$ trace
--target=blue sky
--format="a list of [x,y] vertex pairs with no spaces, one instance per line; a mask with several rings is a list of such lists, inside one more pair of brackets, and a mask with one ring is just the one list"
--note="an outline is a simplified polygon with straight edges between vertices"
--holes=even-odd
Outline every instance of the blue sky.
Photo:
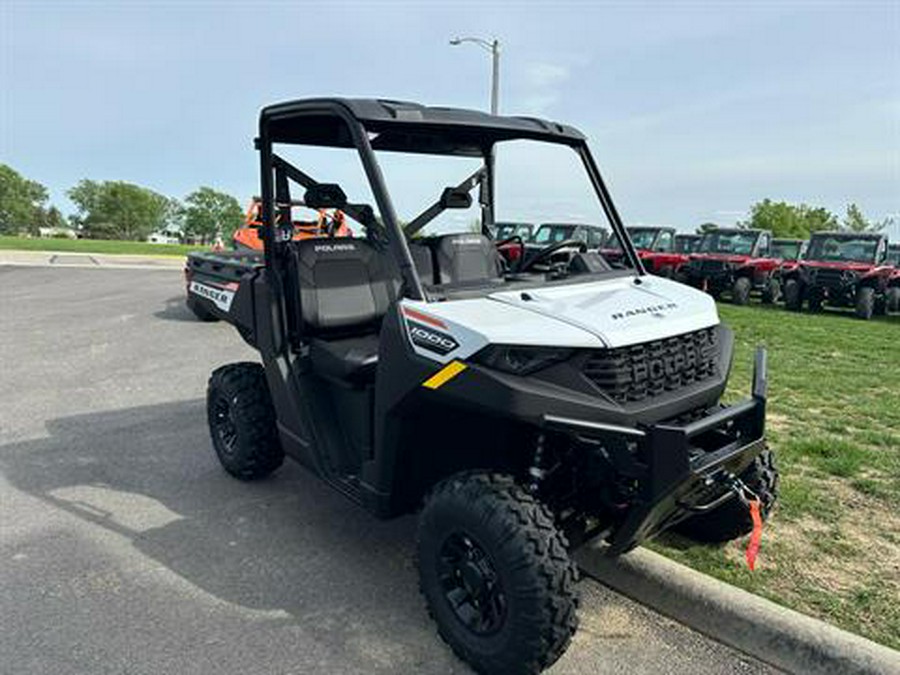
[[501,112],[535,114],[573,123],[586,133],[625,220],[634,223],[668,223],[687,230],[706,220],[732,224],[755,201],[765,197],[823,205],[838,212],[853,200],[873,219],[900,214],[900,2],[708,2],[480,3],[118,2],[51,2],[0,0],[0,160],[50,187],[53,199],[69,211],[63,192],[82,178],[129,180],[178,197],[203,184],[226,190],[244,200],[257,191],[256,157],[250,146],[259,107],[269,102],[315,95],[379,96],[469,107],[487,106],[490,57],[472,45],[451,48],[447,39],[457,35],[495,36],[502,41]]

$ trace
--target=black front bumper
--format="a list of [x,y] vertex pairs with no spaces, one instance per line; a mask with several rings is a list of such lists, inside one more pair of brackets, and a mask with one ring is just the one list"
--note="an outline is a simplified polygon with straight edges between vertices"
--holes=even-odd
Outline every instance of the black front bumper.
[[741,474],[765,448],[765,417],[767,382],[765,350],[759,348],[756,355],[752,396],[737,404],[719,409],[697,420],[683,425],[660,424],[634,429],[547,416],[546,425],[582,437],[596,436],[601,442],[604,436],[615,435],[628,437],[630,461],[640,469],[638,494],[624,518],[613,530],[609,539],[608,555],[617,555],[625,552],[661,531],[694,514],[712,510],[734,495],[724,486],[727,476]]

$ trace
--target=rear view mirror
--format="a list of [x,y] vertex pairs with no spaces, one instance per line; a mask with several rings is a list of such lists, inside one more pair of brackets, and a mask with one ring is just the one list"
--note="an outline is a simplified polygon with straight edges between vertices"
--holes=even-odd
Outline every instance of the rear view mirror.
[[308,187],[304,196],[304,202],[307,207],[314,209],[329,209],[334,208],[341,209],[345,207],[347,203],[347,198],[341,187],[336,184],[319,183]]
[[469,192],[452,187],[447,187],[443,192],[440,199],[440,204],[443,209],[464,209],[469,208],[472,204],[472,198]]

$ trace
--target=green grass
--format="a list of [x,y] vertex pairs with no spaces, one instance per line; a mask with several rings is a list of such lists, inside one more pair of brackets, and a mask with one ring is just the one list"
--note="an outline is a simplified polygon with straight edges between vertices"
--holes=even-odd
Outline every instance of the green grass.
[[183,256],[192,251],[209,249],[201,245],[157,244],[144,242],[109,240],[96,240],[82,239],[78,240],[47,238],[31,238],[12,236],[0,236],[0,249],[81,253]]
[[882,317],[865,323],[843,313],[795,314],[777,308],[720,306],[721,317],[736,333],[734,368],[726,397],[730,402],[746,396],[750,385],[752,353],[758,343],[768,347],[770,388],[768,436],[782,472],[779,505],[764,531],[760,562],[755,573],[745,569],[742,553],[745,540],[720,546],[701,546],[669,534],[650,544],[653,549],[711,575],[900,650],[900,486],[900,317]]

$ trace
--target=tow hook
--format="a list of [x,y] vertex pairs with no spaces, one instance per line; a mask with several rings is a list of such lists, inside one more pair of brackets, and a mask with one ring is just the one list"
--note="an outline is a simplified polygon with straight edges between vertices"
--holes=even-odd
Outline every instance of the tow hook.
[[728,487],[748,510],[752,521],[752,529],[750,537],[745,553],[745,559],[750,570],[754,571],[761,541],[762,529],[763,524],[760,509],[761,503],[759,497],[738,477],[733,474],[727,474],[724,481]]

